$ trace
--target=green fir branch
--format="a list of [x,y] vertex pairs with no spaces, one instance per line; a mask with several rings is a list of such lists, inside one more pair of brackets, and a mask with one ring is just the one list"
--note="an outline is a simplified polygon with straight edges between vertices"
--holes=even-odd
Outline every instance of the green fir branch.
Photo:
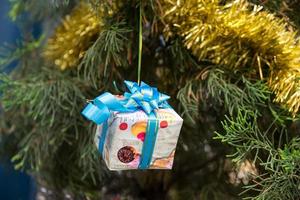
[[128,43],[126,35],[131,31],[125,24],[124,21],[120,23],[112,24],[112,25],[104,29],[100,34],[98,38],[95,42],[87,51],[78,69],[78,74],[80,78],[84,81],[88,81],[93,88],[99,88],[99,83],[104,83],[103,78],[107,78],[112,71],[115,66],[126,66],[127,62],[126,52],[126,47]]
[[19,44],[15,47],[7,45],[1,47],[0,50],[0,71],[2,70],[11,63],[16,60],[21,59],[28,56],[28,54],[32,53],[33,51],[38,49],[45,38],[43,34],[41,37],[36,40],[29,42],[19,42]]
[[269,99],[270,93],[267,86],[261,81],[254,81],[254,83],[250,81],[243,76],[235,82],[232,76],[219,69],[216,69],[210,72],[209,77],[207,81],[207,88],[208,94],[212,99],[214,101],[219,105],[223,105],[226,109],[226,111],[232,115],[236,112],[241,108],[247,108],[251,109],[257,106],[263,106],[268,99]]
[[[199,113],[199,107],[206,107],[210,106],[220,110],[220,106],[224,108],[224,112],[232,115],[237,112],[242,108],[246,108],[250,110],[259,106],[264,107],[266,102],[268,102],[271,93],[265,83],[261,81],[251,81],[242,76],[236,80],[236,75],[229,74],[218,68],[213,68],[211,69],[206,69],[195,77],[194,79],[188,81],[179,91],[177,96],[183,108],[184,112],[190,120],[196,119]],[[233,82],[234,77],[236,81]]]
[[[282,200],[294,199],[299,195],[299,191],[298,187],[300,183],[299,171],[300,173],[299,141],[298,137],[294,138],[291,142],[287,143],[283,140],[286,136],[287,130],[283,126],[281,131],[276,128],[272,128],[274,123],[269,124],[269,127],[265,130],[261,130],[258,123],[260,120],[257,113],[249,110],[240,110],[235,117],[227,117],[222,123],[223,129],[224,127],[223,133],[216,132],[217,136],[214,138],[220,140],[224,143],[234,148],[234,152],[229,156],[236,162],[241,162],[246,159],[250,159],[257,165],[261,166],[262,168],[260,175],[256,176],[252,184],[245,186],[245,192],[254,191],[260,192],[255,196],[248,197],[244,199],[266,200],[277,199],[284,199]],[[274,134],[281,135],[274,140]],[[282,150],[283,144],[285,144],[283,149]]]
[[226,116],[226,119],[222,122],[223,130],[224,134],[217,132],[215,138],[220,140],[224,143],[228,144],[233,147],[234,147],[235,151],[234,153],[230,155],[234,162],[240,162],[246,159],[252,153],[250,152],[255,152],[253,158],[254,162],[258,157],[257,157],[261,150],[267,151],[269,155],[272,155],[273,150],[275,149],[271,141],[266,135],[269,132],[262,132],[259,128],[257,122],[258,118],[258,114],[250,110],[240,108],[235,117],[230,117]]
[[27,116],[32,116],[33,120],[38,120],[43,125],[48,125],[50,128],[61,115],[63,112],[67,112],[62,116],[68,117],[75,116],[78,112],[78,101],[83,101],[84,97],[81,91],[74,83],[75,82],[64,75],[52,70],[44,70],[39,76],[27,77],[27,79],[16,81],[10,80],[4,75],[0,75],[0,80],[2,83],[1,87],[3,94],[1,100],[4,107],[7,110],[17,107],[21,108],[25,104],[28,110]]
[[266,200],[270,200],[277,199],[284,200],[297,199],[300,194],[299,188],[300,182],[300,145],[300,138],[296,137],[285,145],[283,149],[279,149],[273,152],[268,161],[261,163],[267,173],[258,177],[254,184],[245,187],[247,191],[256,189],[255,190],[259,191],[258,195],[254,197],[248,197],[244,199]]
[[[243,196],[248,196],[248,199],[265,200],[277,199],[284,200],[299,198],[300,154],[299,123],[300,115],[293,118],[278,104],[272,103],[272,96],[264,80],[260,81],[236,72],[223,70],[227,67],[213,65],[209,60],[196,61],[189,50],[184,47],[180,38],[171,38],[165,43],[162,38],[164,25],[160,18],[162,14],[160,1],[152,0],[143,2],[144,45],[143,52],[143,77],[154,83],[158,82],[165,87],[166,92],[172,96],[177,93],[178,102],[172,101],[175,110],[182,112],[185,119],[176,154],[173,172],[142,172],[108,173],[93,142],[96,126],[82,117],[80,113],[84,105],[86,96],[91,96],[121,80],[132,76],[131,62],[136,63],[136,45],[132,43],[137,32],[137,5],[142,1],[120,2],[97,0],[86,0],[96,11],[110,9],[111,3],[119,3],[123,6],[112,16],[104,20],[104,25],[94,43],[90,45],[77,69],[62,72],[54,68],[41,57],[43,36],[36,41],[20,42],[16,47],[4,46],[0,53],[0,68],[3,69],[13,61],[20,60],[27,70],[18,70],[11,76],[0,74],[0,101],[4,109],[0,117],[0,154],[13,155],[12,160],[16,168],[32,172],[55,188],[71,191],[77,199],[98,199],[101,192],[130,199],[142,199],[153,198],[153,191],[162,199],[191,199],[195,198],[208,199],[242,199],[237,195],[243,188],[231,186],[228,182],[228,174],[224,170],[226,153],[236,162],[241,162],[246,159],[253,161],[259,173],[245,189]],[[18,22],[23,28],[22,33],[30,33],[27,26],[37,21],[43,23],[43,31],[47,33],[49,28],[53,30],[52,23],[63,13],[67,13],[80,1],[60,0],[11,0],[12,6],[10,13],[11,19]],[[284,17],[289,16],[297,26],[299,20],[297,0],[256,1],[252,2],[262,5]],[[30,19],[25,21],[21,18],[22,14],[29,12]],[[103,199],[110,199],[103,194]]]

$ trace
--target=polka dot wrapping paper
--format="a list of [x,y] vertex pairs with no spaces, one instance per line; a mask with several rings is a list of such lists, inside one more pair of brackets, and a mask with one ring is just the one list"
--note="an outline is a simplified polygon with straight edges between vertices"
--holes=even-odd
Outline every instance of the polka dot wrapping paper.
[[81,113],[85,117],[98,125],[95,141],[99,151],[102,155],[109,169],[114,170],[139,169],[172,169],[176,146],[183,120],[172,108],[166,101],[171,97],[158,91],[158,89],[143,82],[139,83],[125,80],[124,83],[127,87],[128,91],[121,95],[116,95],[106,92],[98,96],[87,104]]
[[[140,110],[139,111],[122,113],[120,112],[113,112],[107,123],[107,132],[104,143],[102,155],[107,167],[111,170],[123,170],[138,169],[144,142],[147,132],[147,124],[150,117]],[[148,169],[172,169],[175,152],[178,139],[183,120],[172,108],[167,108],[165,109],[158,109],[156,112],[156,119],[158,123],[158,130],[149,167]],[[99,150],[99,144],[104,124],[102,124],[97,126],[96,136],[95,137],[95,143]]]

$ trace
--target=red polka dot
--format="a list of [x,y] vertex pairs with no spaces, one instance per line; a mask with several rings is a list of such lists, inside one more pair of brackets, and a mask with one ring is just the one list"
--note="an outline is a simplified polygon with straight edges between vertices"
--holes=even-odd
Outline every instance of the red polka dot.
[[160,124],[160,128],[164,128],[168,127],[168,122],[166,121],[161,121]]
[[128,128],[128,124],[126,123],[122,123],[119,125],[119,129],[122,130],[126,130]]
[[142,132],[138,134],[137,137],[139,139],[144,142],[145,136],[145,132]]

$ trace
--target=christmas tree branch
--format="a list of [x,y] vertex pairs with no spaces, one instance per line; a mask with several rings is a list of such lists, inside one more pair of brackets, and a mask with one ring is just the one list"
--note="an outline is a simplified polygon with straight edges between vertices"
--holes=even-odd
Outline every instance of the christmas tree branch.
[[128,34],[131,30],[126,26],[124,22],[116,23],[103,29],[100,34],[98,38],[92,46],[88,49],[83,58],[81,63],[78,68],[78,74],[80,78],[84,81],[88,81],[93,88],[100,88],[98,84],[104,84],[103,78],[107,78],[109,74],[114,66],[123,66],[123,67],[127,65],[126,48],[128,44],[126,34]]
[[36,40],[29,42],[19,42],[18,46],[16,47],[12,47],[7,45],[0,48],[0,71],[2,70],[14,61],[16,61],[16,60],[28,57],[28,54],[32,53],[34,51],[38,48],[40,47],[41,43],[44,39],[44,36],[42,36],[37,40]]

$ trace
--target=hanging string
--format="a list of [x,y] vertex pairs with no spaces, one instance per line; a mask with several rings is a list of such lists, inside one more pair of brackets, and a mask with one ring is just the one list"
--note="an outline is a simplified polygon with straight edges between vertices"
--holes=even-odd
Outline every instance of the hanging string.
[[141,67],[142,51],[142,3],[140,0],[139,9],[139,45],[138,60],[138,81],[137,81],[140,86],[141,72]]

